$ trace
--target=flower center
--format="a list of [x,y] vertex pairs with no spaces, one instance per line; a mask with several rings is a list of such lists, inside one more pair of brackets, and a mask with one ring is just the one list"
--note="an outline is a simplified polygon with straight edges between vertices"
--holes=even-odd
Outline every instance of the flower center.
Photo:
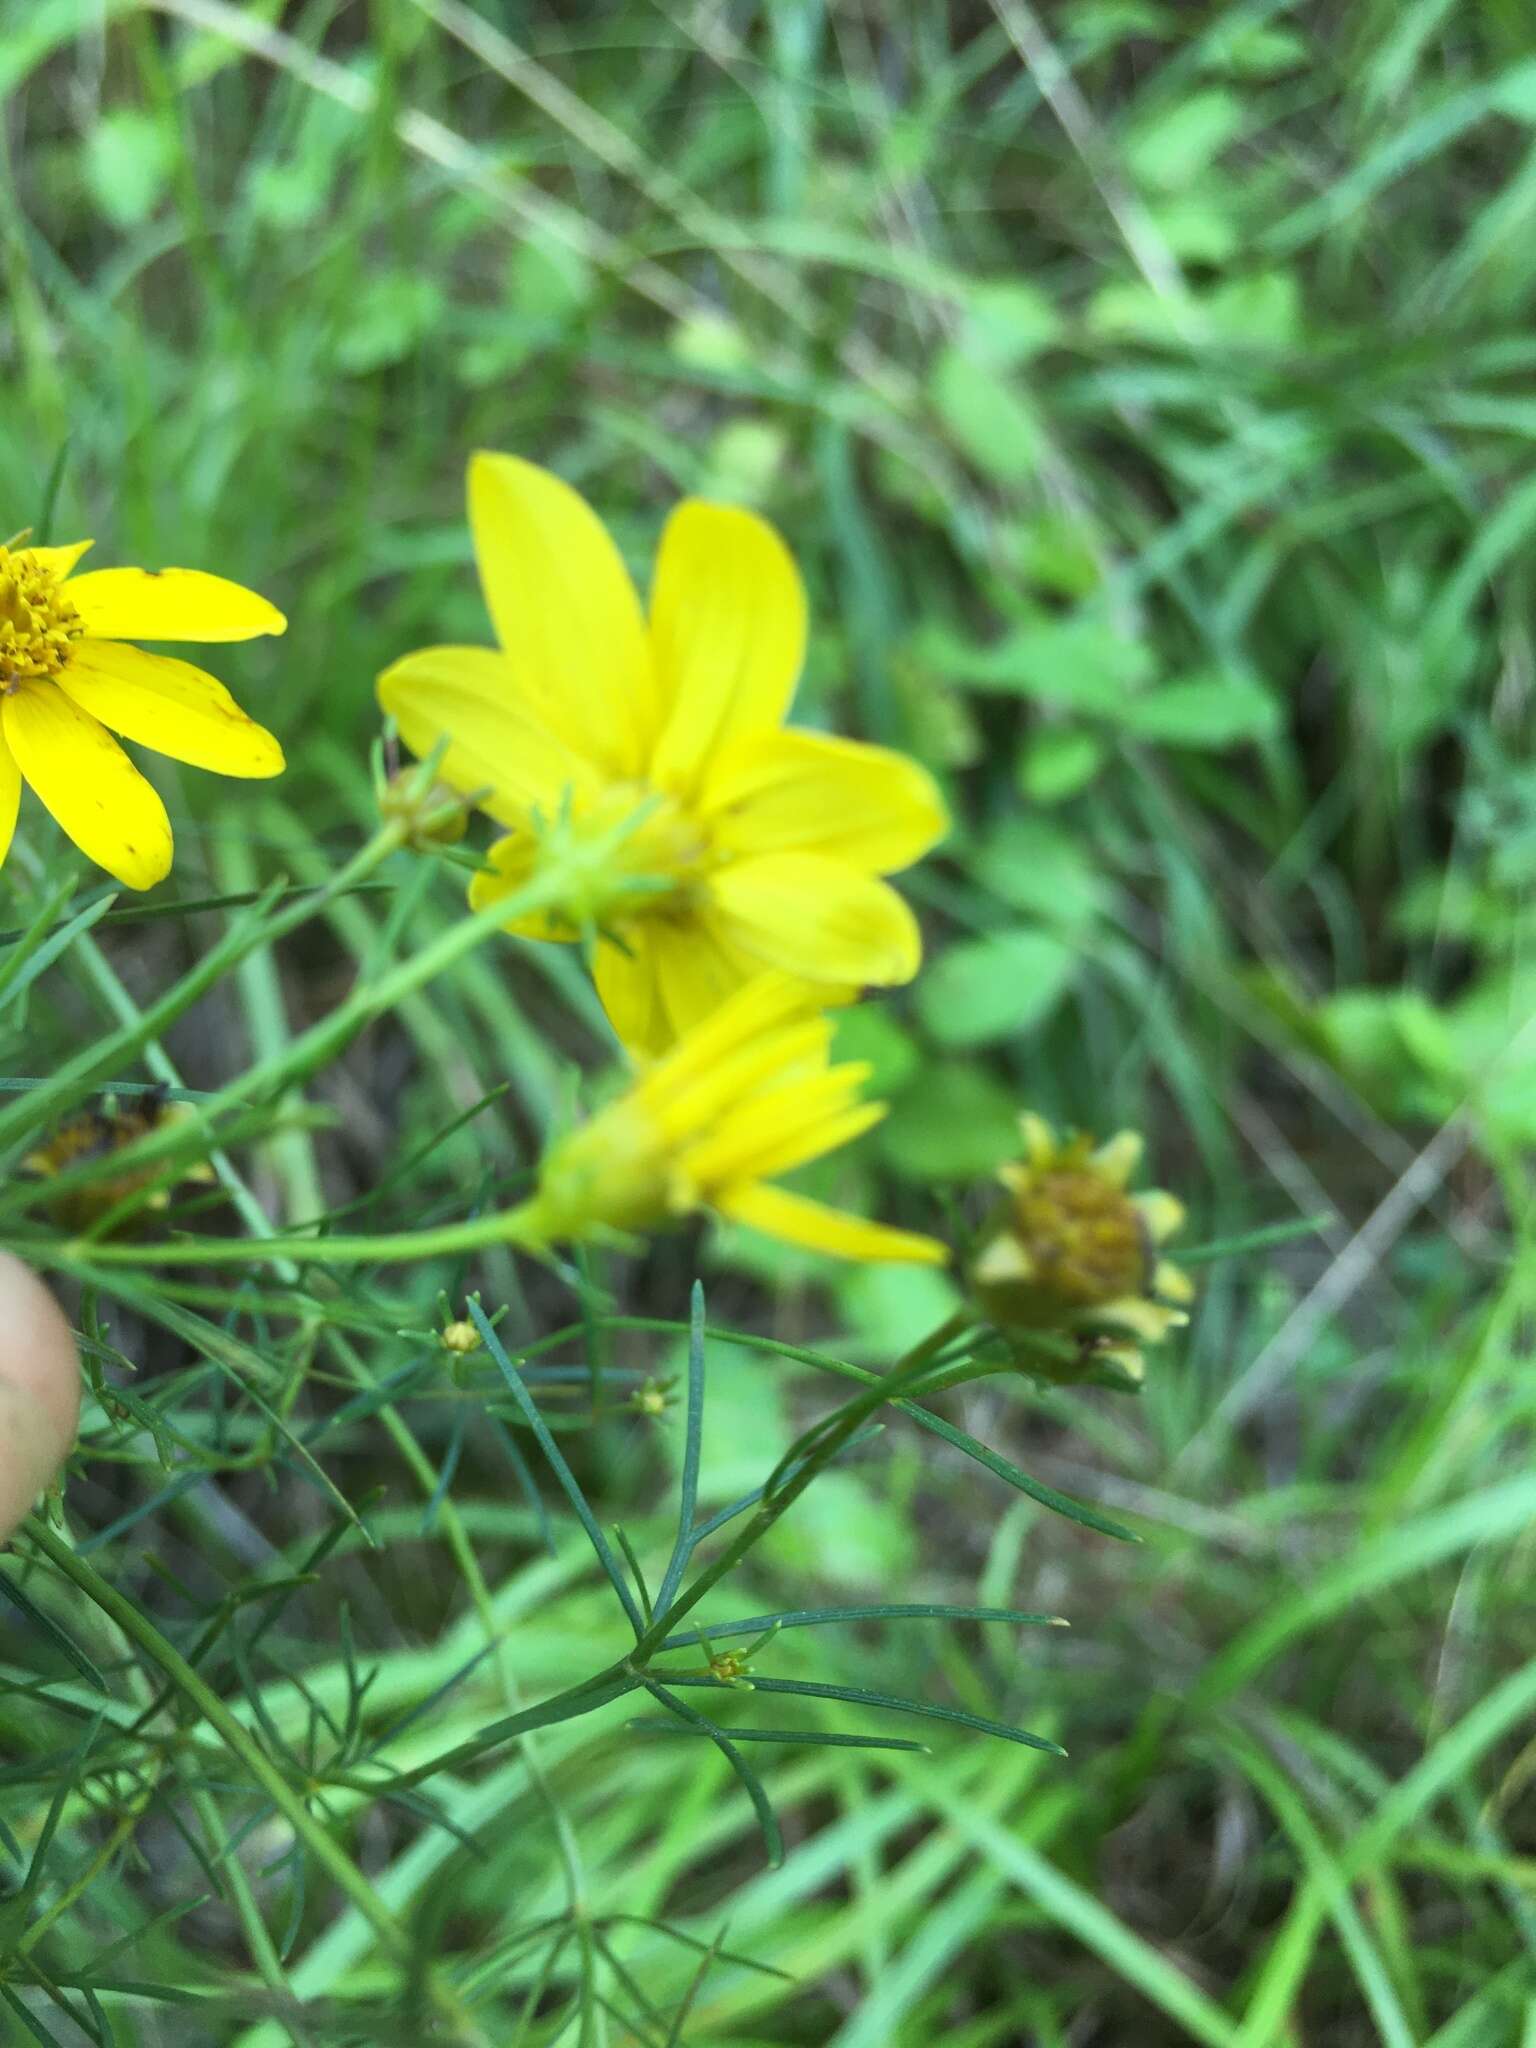
[[72,643],[82,636],[84,629],[76,608],[64,594],[58,576],[38,562],[33,551],[0,547],[0,694],[11,694],[25,682],[55,678],[67,661]]
[[1148,1245],[1141,1215],[1120,1189],[1092,1170],[1065,1168],[1039,1173],[1015,1194],[1015,1230],[1034,1268],[1033,1287],[1066,1305],[1090,1308],[1144,1292],[1148,1282]]

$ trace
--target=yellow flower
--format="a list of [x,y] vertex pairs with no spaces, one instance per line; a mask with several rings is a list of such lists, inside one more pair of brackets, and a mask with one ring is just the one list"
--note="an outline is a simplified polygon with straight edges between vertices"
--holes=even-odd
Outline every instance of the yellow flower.
[[1194,1297],[1191,1283],[1177,1267],[1159,1255],[1161,1244],[1181,1227],[1185,1211],[1173,1196],[1157,1189],[1129,1195],[1126,1187],[1141,1157],[1142,1140],[1126,1130],[1099,1147],[1085,1134],[1059,1140],[1044,1119],[1028,1113],[1019,1120],[1026,1157],[998,1171],[1009,1197],[993,1219],[971,1273],[978,1299],[989,1319],[1003,1329],[1070,1331],[1098,1342],[1097,1357],[1113,1352],[1113,1360],[1128,1377],[1141,1378],[1139,1342],[1157,1342],[1188,1319],[1182,1307]]
[[[945,831],[944,805],[930,776],[900,753],[782,725],[804,660],[806,597],[792,558],[772,527],[745,510],[689,499],[671,513],[660,547],[647,618],[614,543],[582,497],[555,476],[513,456],[478,453],[469,466],[469,512],[482,584],[501,649],[438,646],[403,658],[379,679],[380,700],[418,756],[448,742],[438,772],[508,829],[470,890],[477,908],[515,890],[533,862],[533,825],[563,812],[600,835],[639,809],[644,817],[625,858],[662,886],[627,905],[596,951],[597,987],[621,1040],[633,1049],[659,1051],[765,967],[836,990],[909,981],[921,959],[916,920],[883,877],[916,861]],[[516,928],[544,938],[578,935],[544,917]]]
[[242,778],[279,774],[285,762],[277,740],[243,713],[221,683],[191,664],[123,644],[125,639],[237,641],[286,629],[282,613],[240,585],[195,570],[118,568],[71,574],[91,541],[58,547],[0,546],[0,863],[9,851],[25,779],[79,850],[129,888],[147,889],[167,875],[174,850],[171,827],[160,797],[113,737],[113,733],[196,767]]
[[935,1239],[873,1223],[769,1184],[771,1179],[843,1146],[881,1118],[885,1105],[858,1099],[869,1070],[863,1063],[828,1065],[830,1028],[804,984],[765,974],[739,989],[637,1079],[629,1090],[552,1148],[541,1166],[538,1190],[521,1219],[536,1242],[578,1239],[607,1230],[644,1231],[704,1208],[793,1244],[855,1260],[941,1263],[948,1253]]

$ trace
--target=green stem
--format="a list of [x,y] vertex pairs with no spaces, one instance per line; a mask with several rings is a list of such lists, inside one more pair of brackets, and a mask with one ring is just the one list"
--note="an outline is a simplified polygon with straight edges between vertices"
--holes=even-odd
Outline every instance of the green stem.
[[[131,1022],[65,1064],[59,1072],[18,1098],[9,1109],[0,1110],[0,1151],[89,1095],[94,1084],[112,1077],[122,1065],[158,1037],[227,972],[256,947],[278,941],[310,919],[333,897],[343,894],[374,871],[403,844],[403,827],[391,825],[383,827],[334,875],[325,889],[293,902],[266,922],[254,917],[244,926],[236,925],[187,975]],[[158,1157],[167,1147],[162,1133],[140,1141],[143,1151],[134,1150],[133,1163]]]
[[419,1231],[360,1236],[307,1237],[271,1235],[258,1240],[212,1239],[160,1244],[104,1243],[82,1240],[28,1241],[27,1254],[39,1262],[71,1268],[134,1267],[275,1262],[282,1259],[322,1265],[397,1263],[476,1251],[495,1245],[513,1245],[537,1255],[547,1248],[542,1235],[531,1224],[535,1205],[526,1202],[517,1208]]
[[[763,1538],[807,1487],[842,1451],[872,1413],[893,1400],[907,1398],[920,1384],[926,1365],[972,1322],[969,1311],[958,1311],[904,1355],[890,1373],[845,1406],[817,1440],[799,1471],[763,1504],[716,1561],[704,1569],[643,1634],[628,1655],[559,1694],[496,1723],[468,1741],[390,1780],[390,1789],[402,1788],[481,1757],[491,1747],[593,1710],[637,1689],[652,1655],[685,1615]],[[358,1791],[373,1792],[381,1788],[366,1779],[342,1780]],[[951,1384],[963,1374],[962,1366],[940,1376],[942,1384]]]

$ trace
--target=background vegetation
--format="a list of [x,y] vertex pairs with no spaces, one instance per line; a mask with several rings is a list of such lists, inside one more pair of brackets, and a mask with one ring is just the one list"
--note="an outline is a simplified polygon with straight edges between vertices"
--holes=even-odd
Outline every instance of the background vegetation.
[[[109,908],[33,812],[0,886],[7,928],[99,918],[0,988],[0,1072],[25,1085],[155,997],[271,877],[323,880],[369,829],[373,674],[403,648],[486,635],[461,510],[463,456],[483,444],[546,460],[588,491],[643,572],[667,504],[692,490],[759,504],[788,534],[812,585],[817,632],[800,714],[917,751],[946,777],[958,829],[912,883],[930,938],[923,979],[850,1027],[895,1111],[830,1177],[838,1193],[925,1228],[1006,1152],[1019,1104],[1100,1130],[1139,1123],[1206,1240],[1315,1217],[1310,1235],[1206,1267],[1194,1330],[1158,1357],[1139,1401],[988,1379],[946,1409],[975,1436],[1135,1530],[1134,1547],[1055,1518],[899,1419],[811,1490],[754,1558],[725,1612],[929,1599],[1061,1612],[1072,1632],[852,1623],[774,1644],[775,1672],[927,1697],[1059,1738],[1067,1761],[933,1723],[926,1755],[818,1746],[755,1751],[789,1846],[769,1868],[751,1805],[713,1748],[632,1734],[620,1704],[433,1789],[473,1846],[407,1805],[371,1805],[350,1836],[367,1881],[506,2041],[749,2044],[1487,2048],[1536,2040],[1532,1387],[1536,780],[1530,761],[1536,332],[1536,26],[1519,0],[1279,0],[550,5],[431,0],[0,0],[3,525],[93,534],[111,559],[202,563],[272,594],[292,629],[221,666],[293,764],[268,787],[172,777],[177,875],[149,904]],[[593,1668],[616,1648],[614,1600],[512,1410],[456,1387],[434,1345],[436,1297],[468,1274],[399,1269],[311,1292],[265,1322],[227,1295],[77,1301],[99,1385],[66,1494],[71,1538],[277,1754],[325,1757],[421,1708],[390,1751],[406,1766]],[[136,1752],[119,1739],[158,1695],[104,1618],[24,1549],[8,1560],[0,1724],[0,1987],[16,2040],[283,2043],[423,2036],[363,1914],[316,1873],[195,1715]],[[457,1215],[506,1186],[607,1040],[573,961],[511,942],[484,948],[394,1010],[311,1088],[237,1165],[270,1214],[394,1225]],[[565,1441],[600,1512],[649,1557],[673,1526],[680,1425],[624,1406],[640,1375],[678,1371],[696,1273],[714,1324],[884,1367],[953,1304],[933,1274],[835,1270],[725,1234],[597,1264],[583,1291],[488,1258],[473,1273],[511,1342],[579,1318],[605,1290],[678,1331],[577,1334],[611,1369],[609,1413]],[[418,864],[253,955],[121,1079],[216,1088],[453,915],[456,880]],[[702,1506],[748,1489],[827,1397],[814,1368],[711,1340]],[[282,1412],[252,1405],[249,1351],[277,1372]],[[797,1725],[843,1731],[871,1720],[836,1702]],[[590,1919],[565,1920],[572,1855]]]

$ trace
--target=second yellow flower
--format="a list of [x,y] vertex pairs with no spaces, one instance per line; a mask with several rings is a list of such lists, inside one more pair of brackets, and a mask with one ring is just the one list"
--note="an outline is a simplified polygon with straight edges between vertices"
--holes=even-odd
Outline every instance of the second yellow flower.
[[[636,1050],[658,1052],[766,966],[836,992],[909,981],[921,960],[916,920],[883,877],[916,861],[944,833],[945,809],[931,777],[907,757],[878,747],[783,726],[806,652],[807,603],[795,564],[774,529],[749,511],[692,499],[675,508],[662,539],[647,618],[616,546],[585,501],[562,480],[516,457],[479,453],[469,465],[469,512],[480,576],[501,649],[441,646],[406,656],[380,677],[379,698],[416,754],[445,745],[439,774],[508,829],[470,893],[478,906],[516,889],[528,871],[537,820],[569,812],[606,830],[627,813],[642,812],[632,858],[660,886],[639,898],[597,948],[598,990],[621,1039]],[[539,937],[577,936],[541,919],[522,928]]]

